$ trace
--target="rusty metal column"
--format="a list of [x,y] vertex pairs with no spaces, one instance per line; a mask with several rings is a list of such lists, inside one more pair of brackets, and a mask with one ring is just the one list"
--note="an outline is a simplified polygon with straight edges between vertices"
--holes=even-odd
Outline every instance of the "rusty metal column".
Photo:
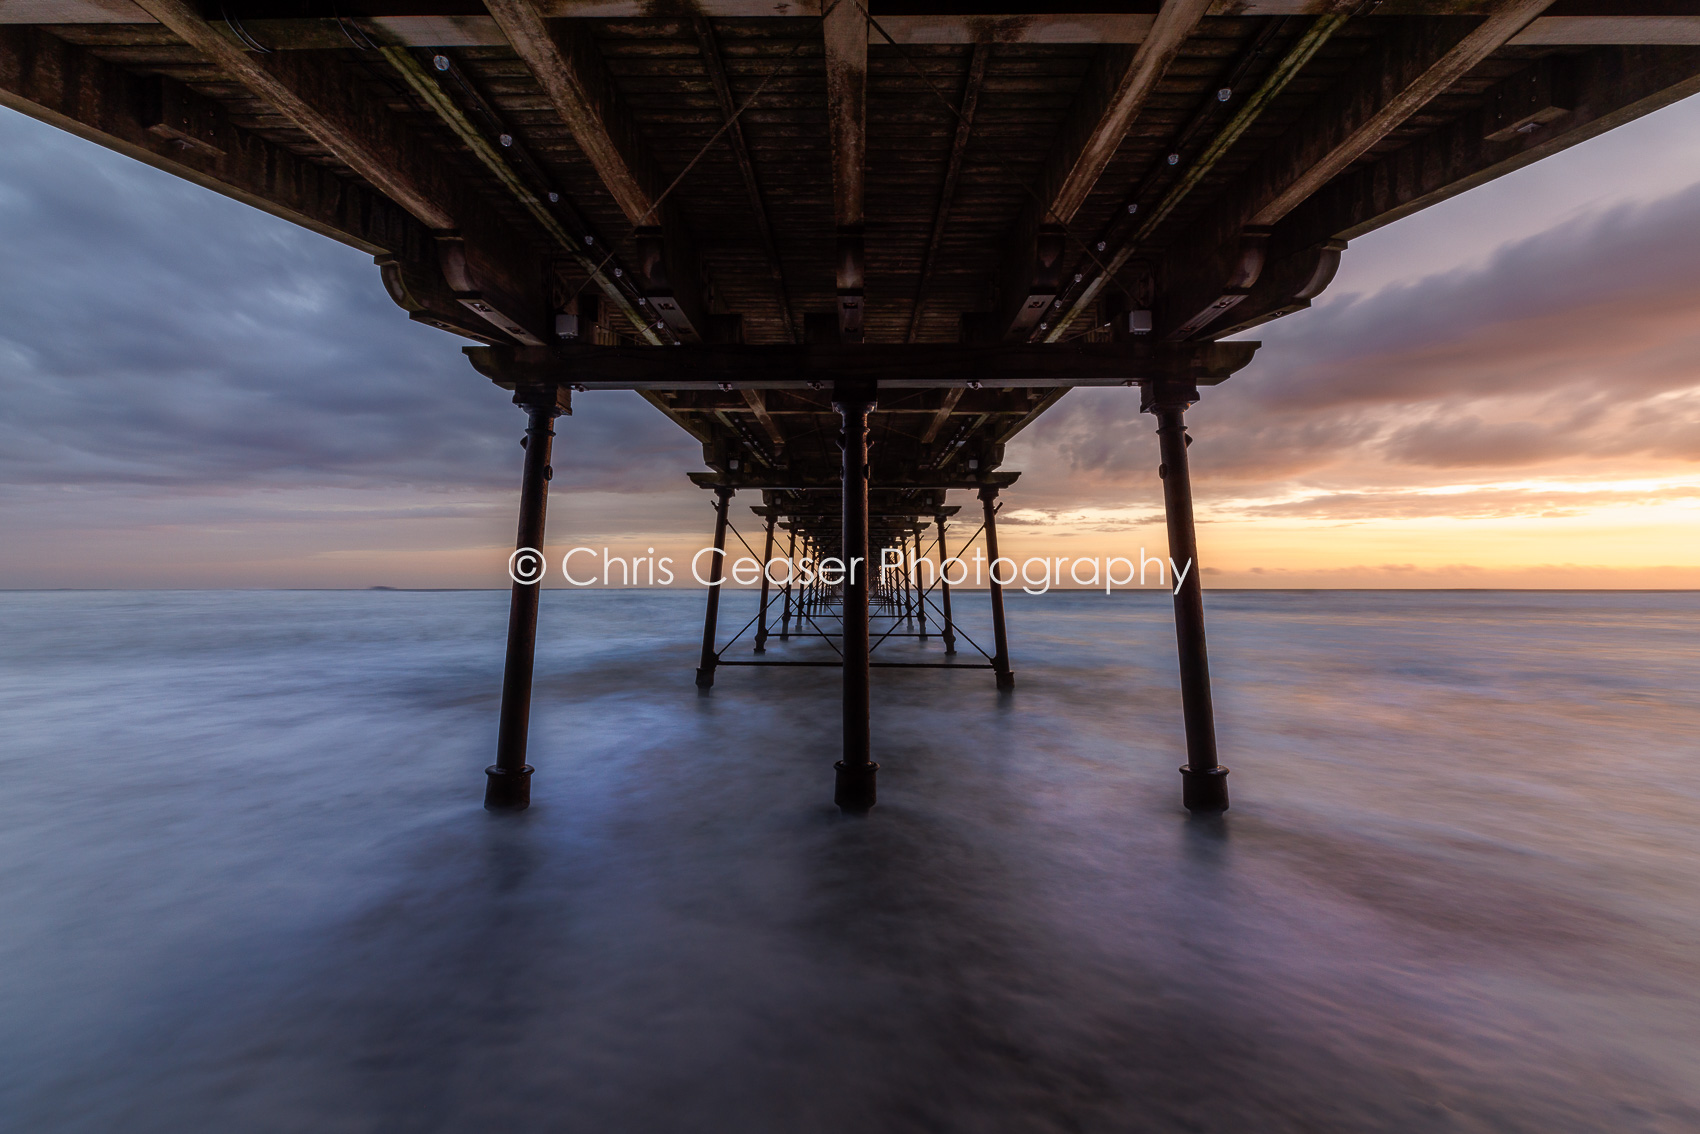
[[834,801],[846,813],[864,813],[875,804],[877,765],[870,756],[869,584],[869,523],[868,414],[876,405],[873,385],[842,383],[834,388],[833,403],[842,420],[842,555],[847,571],[842,592],[843,756],[836,766]]
[[718,497],[714,543],[714,553],[708,590],[701,660],[694,679],[699,688],[709,688],[713,686],[717,657],[714,646],[717,629],[717,619],[723,571],[728,505],[735,490],[725,487],[717,487],[715,491]]
[[1198,400],[1197,388],[1191,382],[1157,381],[1142,385],[1142,411],[1156,415],[1162,463],[1158,472],[1163,481],[1170,560],[1184,571],[1173,596],[1188,763],[1179,769],[1183,777],[1183,805],[1191,811],[1220,811],[1228,808],[1227,769],[1219,765],[1214,729],[1200,576],[1187,451],[1190,440],[1184,426],[1184,411]]
[[815,552],[813,539],[806,541],[805,553],[814,566],[811,570],[811,576],[809,580],[803,587],[799,595],[799,625],[805,616],[812,618],[814,612],[813,607],[814,593],[816,582],[813,571],[818,570],[818,556]]
[[[513,578],[498,734],[496,763],[486,768],[486,810],[520,810],[529,806],[531,767],[526,761],[539,597],[546,566],[542,558],[548,481],[553,477],[550,465],[554,418],[571,408],[561,400],[570,396],[564,390],[550,387],[519,391],[514,400],[527,414],[519,518],[515,555],[510,560],[510,574]],[[532,575],[522,554],[527,548],[535,553],[535,578],[529,582],[518,581]]]
[[[921,581],[922,577],[917,568],[915,574],[915,604],[920,640],[925,641],[928,637],[925,604],[925,591]],[[914,533],[915,547],[915,557],[910,560],[910,566],[918,568],[918,564],[924,556],[923,542],[920,528]]]
[[782,621],[780,637],[781,641],[788,641],[790,624],[792,617],[792,596],[796,571],[796,543],[795,518],[790,533],[787,561],[790,564],[787,581],[782,591],[783,603]]
[[762,575],[760,591],[760,605],[758,613],[758,626],[753,653],[764,654],[766,642],[769,636],[767,612],[770,586],[769,568],[772,561],[774,533],[778,513],[769,514],[767,525],[762,567]]
[[908,536],[907,532],[899,532],[899,548],[903,561],[900,571],[902,582],[902,590],[900,605],[903,617],[909,625],[913,625],[914,618],[913,586],[910,570]]
[[1014,689],[1014,679],[1009,660],[1002,586],[996,578],[996,563],[999,557],[995,520],[996,510],[994,502],[999,490],[995,487],[983,487],[978,491],[982,503],[989,569],[989,584],[992,609],[995,652],[992,662],[995,671],[997,688],[1001,690]]
[[944,623],[942,632],[946,655],[955,655],[956,647],[951,608],[950,586],[945,576],[948,557],[945,540],[946,526],[946,517],[942,514],[934,516],[938,531],[939,585],[941,593],[942,614]]

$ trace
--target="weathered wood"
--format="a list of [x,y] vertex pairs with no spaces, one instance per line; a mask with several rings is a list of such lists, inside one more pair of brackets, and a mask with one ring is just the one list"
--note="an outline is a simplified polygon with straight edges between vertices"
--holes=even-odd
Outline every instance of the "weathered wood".
[[955,387],[947,391],[940,406],[935,410],[927,428],[920,438],[921,445],[931,445],[937,438],[948,422],[965,392],[966,387]]
[[942,185],[939,192],[931,230],[915,289],[906,341],[915,343],[925,307],[928,286],[937,260],[940,246],[956,194],[991,49],[985,43],[975,43],[971,49],[967,74],[956,110],[956,127]]
[[1107,343],[1074,343],[1049,346],[1022,344],[981,347],[946,345],[885,345],[725,346],[704,344],[683,352],[648,348],[574,346],[464,349],[475,368],[503,387],[550,382],[600,389],[806,389],[849,378],[876,381],[882,389],[942,389],[966,385],[1049,387],[1126,385],[1166,377],[1206,384],[1222,382],[1249,362],[1260,343],[1179,343],[1136,341]]
[[854,0],[840,0],[822,21],[828,115],[827,123],[832,155],[834,221],[842,229],[864,223],[864,187],[866,160],[866,97],[869,27],[863,7]]
[[665,199],[666,190],[654,159],[642,142],[595,46],[586,31],[568,21],[549,26],[536,0],[489,0],[486,6],[549,99],[551,105],[630,224],[650,242],[638,268],[648,278],[641,289],[676,335],[688,342],[699,340],[707,313],[706,282],[691,234],[676,204]]
[[362,97],[355,84],[308,59],[291,54],[255,55],[218,32],[186,0],[136,0],[143,9],[226,73],[255,93],[375,187],[433,229],[446,230],[457,228],[457,203],[437,164],[428,160],[415,139],[409,137],[385,110]]
[[[1045,211],[1039,222],[1069,223],[1097,182],[1131,124],[1181,48],[1207,12],[1213,0],[1165,0],[1151,30],[1111,90],[1089,94],[1092,102],[1081,107],[1081,115],[1091,123],[1082,139],[1064,139],[1061,150],[1055,151],[1040,191]],[[1102,98],[1101,106],[1091,104]]]
[[[1547,7],[1553,0],[1500,0],[1483,21],[1424,66],[1422,49],[1393,52],[1379,61],[1383,68],[1374,87],[1365,82],[1346,97],[1333,100],[1333,122],[1316,115],[1307,122],[1308,131],[1292,143],[1292,153],[1305,155],[1302,166],[1247,218],[1250,225],[1273,226],[1311,195],[1514,36]],[[1434,44],[1446,38],[1441,32]]]
[[774,285],[776,307],[793,342],[799,339],[799,327],[792,310],[778,243],[771,224],[765,198],[751,157],[713,25],[707,18],[699,17],[692,22],[699,42],[703,65],[709,77],[720,112],[728,124],[726,136],[742,179],[752,218],[758,230]]
[[1134,120],[1182,46],[1209,9],[1210,0],[1165,0],[1149,35],[1135,51],[1107,48],[1081,88],[1064,129],[1059,132],[1026,206],[1009,234],[995,309],[1007,333],[1020,338],[1031,332],[1057,296],[1056,257],[1060,257],[1060,246],[1050,258],[1038,245],[1047,225],[1068,226],[1103,173]]
[[429,254],[430,233],[417,220],[387,198],[232,123],[226,108],[170,79],[151,80],[172,92],[170,98],[195,105],[203,145],[184,145],[171,134],[156,132],[144,117],[143,79],[35,27],[0,27],[0,103],[93,142],[374,255],[389,253],[415,258]]
[[1352,239],[1700,92],[1700,47],[1611,47],[1596,49],[1569,61],[1569,112],[1538,129],[1501,141],[1489,140],[1481,113],[1469,114],[1363,168],[1336,180],[1300,207],[1277,231],[1278,247],[1298,246],[1326,239]]
[[[1221,195],[1217,207],[1179,243],[1166,259],[1159,334],[1182,339],[1203,334],[1250,294],[1262,262],[1262,246],[1276,223],[1478,64],[1543,10],[1552,0],[1496,0],[1487,19],[1475,24],[1453,18],[1406,22],[1378,42],[1370,54],[1260,160]],[[1255,244],[1257,263],[1248,259]]]
[[407,48],[387,47],[379,52],[415,94],[445,124],[566,254],[570,255],[620,313],[652,343],[660,343],[643,315],[636,311],[630,298],[589,249],[567,230],[550,206],[502,154],[495,143],[469,119],[466,113]]
[[[1568,62],[1568,112],[1527,133],[1500,140],[1490,140],[1484,110],[1466,114],[1439,130],[1334,181],[1295,210],[1269,237],[1270,262],[1284,266],[1282,272],[1260,280],[1218,320],[1205,324],[1199,333],[1214,338],[1242,332],[1303,308],[1332,277],[1340,249],[1349,240],[1577,144],[1700,91],[1700,47],[1625,47],[1600,49]],[[1221,251],[1201,253],[1193,245],[1191,263],[1222,262]],[[1182,297],[1182,308],[1195,307],[1205,290],[1195,283],[1191,302]],[[1523,82],[1520,72],[1503,81],[1511,86]]]

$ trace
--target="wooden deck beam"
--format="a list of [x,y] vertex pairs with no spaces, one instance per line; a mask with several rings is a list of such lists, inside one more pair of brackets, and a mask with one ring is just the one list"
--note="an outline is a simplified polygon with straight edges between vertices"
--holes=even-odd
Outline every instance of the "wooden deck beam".
[[986,43],[975,43],[971,48],[968,68],[956,113],[957,120],[945,173],[914,293],[906,341],[912,343],[916,341],[926,301],[927,291],[954,200],[991,49]]
[[870,21],[859,0],[840,0],[825,13],[822,21],[836,247],[835,279],[838,331],[844,342],[861,342],[865,309],[865,264],[864,241],[866,148],[866,97]]
[[1159,333],[1178,339],[1197,336],[1250,294],[1267,259],[1267,241],[1276,224],[1534,20],[1553,0],[1488,0],[1486,18],[1478,21],[1438,18],[1405,22],[1387,36],[1259,161],[1222,194],[1209,216],[1180,241],[1165,263]]
[[[1304,308],[1331,275],[1345,242],[1680,100],[1700,92],[1700,46],[1690,47],[1621,47],[1596,50],[1563,63],[1568,67],[1566,113],[1533,129],[1495,140],[1483,112],[1471,112],[1445,127],[1339,179],[1300,206],[1272,232],[1269,245],[1270,263],[1248,296],[1205,330],[1212,339],[1241,332]],[[1502,88],[1521,84],[1527,73],[1519,71],[1502,82]]]
[[347,179],[231,123],[223,107],[167,77],[140,78],[40,29],[0,26],[0,104],[377,257],[392,295],[416,320],[487,342],[504,341],[502,333],[455,298],[445,281],[433,232],[398,204],[371,187]]
[[1059,292],[1064,230],[1098,181],[1138,113],[1184,43],[1208,11],[1213,0],[1165,0],[1148,35],[1135,51],[1107,47],[1089,73],[1033,189],[1033,196],[1009,236],[994,309],[1007,337],[1025,338],[1034,329]]
[[1219,384],[1249,362],[1260,343],[1134,342],[1045,345],[1015,344],[987,347],[948,345],[703,345],[677,350],[567,345],[512,348],[464,348],[474,367],[504,387],[556,384],[598,389],[685,390],[708,388],[744,390],[831,388],[833,381],[876,381],[881,389],[1116,386],[1161,379],[1184,379],[1199,384]]
[[791,308],[783,264],[764,195],[747,144],[716,35],[709,19],[697,16],[692,22],[697,36],[705,68],[722,114],[728,123],[727,139],[738,166],[753,220],[759,233],[774,285],[776,307],[793,342],[799,341],[799,325]]
[[366,97],[352,77],[331,61],[299,53],[253,54],[212,28],[185,0],[136,0],[159,23],[337,157],[342,163],[433,231],[444,281],[456,300],[506,336],[525,343],[545,342],[546,313],[539,284],[523,239],[468,203],[468,195],[426,145],[380,104]]
[[629,113],[618,97],[599,50],[584,29],[571,21],[550,21],[538,0],[487,0],[486,7],[541,88],[617,205],[639,235],[641,247],[636,271],[642,292],[654,311],[682,342],[701,342],[707,324],[706,279],[690,232],[677,205],[666,198],[664,182]]

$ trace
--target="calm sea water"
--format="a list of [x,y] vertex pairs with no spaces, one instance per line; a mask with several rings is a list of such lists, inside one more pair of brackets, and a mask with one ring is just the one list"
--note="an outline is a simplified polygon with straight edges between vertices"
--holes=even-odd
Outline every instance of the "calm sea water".
[[[725,669],[710,696],[692,687],[700,594],[549,591],[544,600],[533,738],[534,808],[516,817],[479,809],[493,744],[506,595],[498,593],[9,593],[0,602],[0,1128],[20,1131],[1695,1131],[1700,1123],[1700,594],[1214,593],[1208,596],[1220,729],[1235,805],[1223,821],[1189,820],[1179,808],[1179,711],[1167,604],[1161,594],[1013,596],[1009,615],[1019,689],[1000,700],[987,672],[875,671],[880,807],[867,820],[842,819],[829,804],[837,738],[832,671]],[[967,631],[983,641],[984,595],[962,595]],[[881,652],[937,658],[938,644],[893,639]]]

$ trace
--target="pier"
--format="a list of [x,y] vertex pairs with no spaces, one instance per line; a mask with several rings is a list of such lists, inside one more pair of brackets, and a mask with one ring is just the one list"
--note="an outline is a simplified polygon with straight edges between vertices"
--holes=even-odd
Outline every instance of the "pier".
[[[841,669],[842,717],[831,798],[847,813],[875,807],[881,742],[869,725],[873,670],[901,666],[959,669],[1014,696],[1017,668],[994,575],[988,643],[960,634],[948,581],[928,572],[975,541],[996,562],[998,509],[1019,484],[1004,447],[1074,387],[1123,387],[1149,416],[1151,465],[1164,494],[1170,558],[1190,565],[1172,597],[1185,742],[1181,802],[1206,814],[1230,805],[1215,731],[1186,412],[1251,363],[1259,344],[1235,337],[1303,310],[1328,287],[1352,240],[1700,90],[1700,5],[1670,0],[1172,0],[1089,5],[1085,13],[934,0],[704,0],[675,8],[627,0],[252,0],[203,6],[186,0],[33,0],[0,8],[0,103],[372,254],[381,285],[408,317],[466,338],[468,363],[525,414],[516,550],[544,548],[552,446],[571,446],[574,399],[633,390],[702,444],[704,469],[689,478],[713,505],[713,547],[735,540],[765,569],[780,546],[843,565],[842,579],[764,580],[753,627],[722,633],[719,584],[707,588],[696,689],[712,698],[719,667],[811,664]],[[496,755],[487,770],[485,805],[525,808],[540,583],[513,583]],[[894,633],[938,645],[937,661],[883,661],[877,647]],[[808,662],[768,656],[770,642],[807,636],[836,655]]]

